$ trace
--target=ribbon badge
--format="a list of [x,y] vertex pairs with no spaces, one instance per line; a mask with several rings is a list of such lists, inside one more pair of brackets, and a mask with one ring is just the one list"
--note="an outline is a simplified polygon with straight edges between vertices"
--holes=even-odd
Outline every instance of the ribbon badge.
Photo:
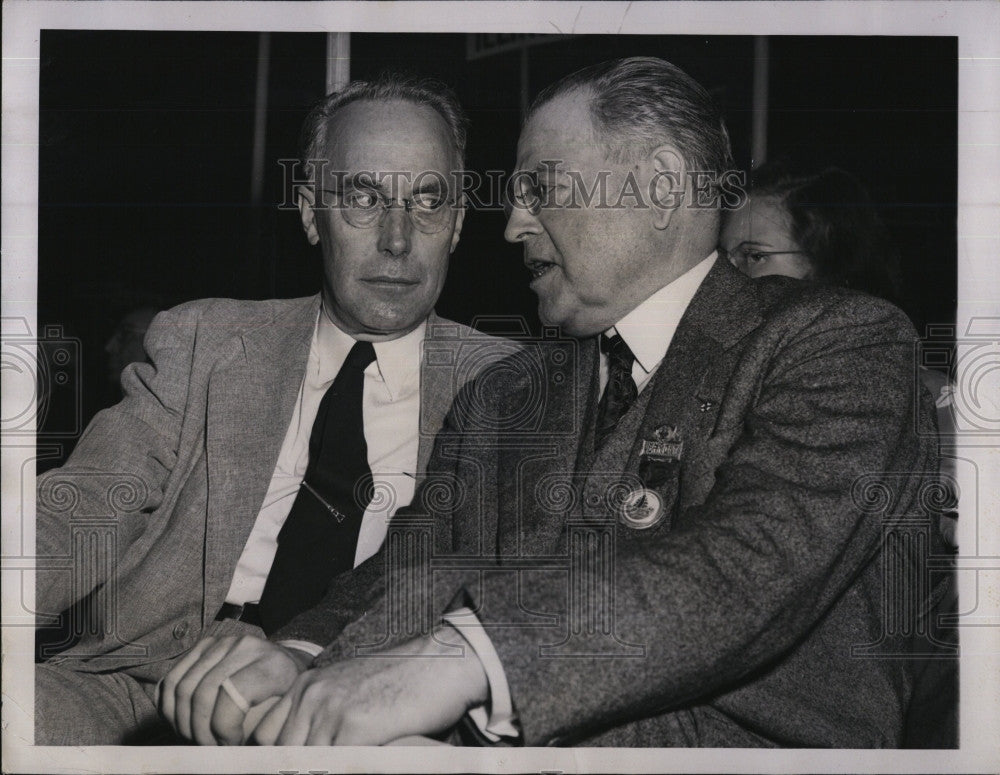
[[643,439],[640,451],[640,458],[642,462],[665,464],[680,461],[683,451],[683,442],[676,426],[665,425],[657,427],[653,431],[652,438]]

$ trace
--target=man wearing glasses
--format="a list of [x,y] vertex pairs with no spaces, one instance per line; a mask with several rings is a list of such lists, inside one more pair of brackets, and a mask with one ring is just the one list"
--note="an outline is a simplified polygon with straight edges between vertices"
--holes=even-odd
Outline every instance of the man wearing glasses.
[[[447,419],[448,455],[439,444],[428,468],[428,478],[458,476],[473,496],[434,509],[434,536],[444,536],[454,560],[429,593],[437,615],[429,632],[404,638],[385,632],[387,605],[410,577],[406,569],[389,573],[386,600],[354,612],[356,618],[260,721],[253,735],[262,744],[381,744],[408,735],[442,733],[469,715],[489,718],[487,732],[528,745],[898,747],[920,642],[919,615],[928,602],[919,547],[941,547],[928,507],[937,467],[930,396],[914,385],[912,359],[914,332],[900,309],[845,289],[817,288],[774,277],[752,282],[716,254],[720,208],[697,203],[694,179],[730,169],[729,140],[718,109],[705,89],[676,67],[656,58],[633,58],[588,67],[544,90],[529,111],[516,151],[518,187],[505,232],[508,240],[522,244],[541,318],[579,339],[579,380],[552,381],[541,425],[469,432],[468,418],[456,409]],[[533,385],[519,373],[491,396],[503,413],[529,400]],[[574,179],[606,183],[608,198],[574,197]],[[342,625],[333,600],[328,630]]]
[[[38,610],[58,612],[99,587],[114,604],[102,613],[101,632],[36,668],[36,744],[115,744],[148,740],[157,728],[156,684],[177,665],[161,699],[166,718],[187,737],[209,743],[212,730],[192,723],[191,705],[241,670],[283,690],[321,648],[280,635],[294,617],[317,603],[329,586],[369,583],[391,515],[410,500],[430,453],[430,444],[465,373],[462,353],[474,352],[480,368],[494,356],[470,345],[472,331],[433,314],[465,216],[458,181],[465,150],[465,119],[450,89],[437,82],[388,77],[373,83],[355,82],[317,104],[303,127],[303,150],[310,181],[297,189],[302,226],[310,243],[322,249],[322,293],[305,299],[252,302],[202,299],[159,314],[145,339],[149,363],[133,364],[123,371],[124,401],[94,418],[66,466],[42,476],[38,484],[38,555],[71,557],[71,522],[60,493],[73,492],[81,513],[117,486],[136,494],[116,524],[117,556],[75,560],[74,572],[38,571]],[[420,376],[423,351],[433,342],[437,368]]]

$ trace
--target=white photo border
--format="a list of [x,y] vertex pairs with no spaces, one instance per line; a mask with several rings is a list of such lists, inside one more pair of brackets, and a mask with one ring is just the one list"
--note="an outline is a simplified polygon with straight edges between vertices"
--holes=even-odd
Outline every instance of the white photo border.
[[[1000,282],[994,264],[1000,253],[1000,7],[993,2],[436,2],[92,2],[11,0],[3,4],[2,251],[4,325],[22,319],[36,332],[38,188],[38,107],[40,30],[47,29],[289,31],[330,32],[527,32],[564,34],[847,35],[958,36],[958,335],[982,335],[995,360],[980,377],[1000,389]],[[978,600],[976,625],[962,628],[960,748],[954,751],[891,750],[887,751],[608,749],[307,748],[207,749],[192,747],[110,747],[62,748],[33,746],[33,629],[23,621],[34,601],[34,447],[27,441],[3,444],[3,760],[7,772],[340,772],[347,771],[498,772],[995,772],[1000,760],[1000,530],[981,528],[1000,525],[998,434],[977,436],[962,451],[979,468],[981,483],[977,519],[960,520],[960,543],[978,543],[977,557],[963,559],[974,572],[959,574],[961,600]],[[26,399],[4,370],[4,406]],[[1000,398],[983,410],[1000,420]]]

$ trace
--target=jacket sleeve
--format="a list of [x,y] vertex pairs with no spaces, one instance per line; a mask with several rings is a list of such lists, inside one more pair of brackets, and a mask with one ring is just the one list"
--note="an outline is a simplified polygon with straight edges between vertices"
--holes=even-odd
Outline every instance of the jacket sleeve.
[[[381,549],[364,563],[332,580],[322,603],[301,614],[270,637],[274,640],[303,640],[328,647],[316,662],[323,663],[377,644],[384,648],[430,630],[438,621],[464,577],[462,573],[428,573],[430,555],[441,557],[484,540],[490,529],[455,522],[473,504],[496,502],[484,489],[495,483],[496,477],[485,470],[482,461],[465,447],[491,448],[491,434],[481,414],[484,404],[507,392],[507,380],[520,370],[507,368],[508,360],[497,356],[514,351],[513,361],[527,356],[507,340],[498,348],[496,338],[475,334],[476,366],[481,368],[478,379],[465,383],[459,390],[435,438],[426,474],[422,476],[411,503],[393,516]],[[403,599],[409,613],[401,618]]]
[[[451,448],[463,438],[458,429],[460,422],[453,407],[436,438],[427,473],[418,484],[412,502],[393,515],[385,540],[377,553],[357,567],[332,579],[322,602],[301,614],[270,636],[272,640],[302,640],[326,646],[325,651],[317,659],[317,665],[352,655],[359,649],[379,650],[428,632],[446,606],[441,594],[454,595],[458,577],[446,581],[435,579],[435,589],[431,590],[428,563],[431,552],[440,557],[452,552],[452,521],[462,474],[457,468],[463,458]],[[405,600],[407,612],[402,616],[398,604]],[[459,498],[469,495],[463,490]]]
[[482,410],[501,399],[516,403],[518,392],[510,383],[527,369],[517,365],[530,356],[520,350],[509,360],[495,361],[496,368],[465,384],[457,394],[436,437],[428,465],[409,506],[397,512],[390,523],[386,539],[379,552],[359,567],[334,579],[323,604],[303,614],[273,636],[277,639],[302,639],[329,645],[316,660],[317,665],[366,652],[375,652],[429,632],[438,622],[466,581],[468,571],[449,567],[446,557],[461,554],[489,564],[494,562],[496,519],[496,456],[489,453],[496,449],[496,421]]
[[[515,586],[509,573],[484,573],[473,588],[473,596],[490,602],[479,614],[502,661],[528,746],[577,738],[622,721],[662,712],[721,691],[777,660],[802,640],[877,557],[883,533],[880,521],[858,505],[856,485],[867,478],[901,474],[904,483],[894,489],[904,506],[914,500],[924,474],[937,468],[932,445],[914,432],[913,332],[896,309],[864,300],[848,310],[828,308],[788,317],[772,340],[758,394],[750,401],[734,443],[715,472],[715,482],[705,502],[682,516],[674,530],[652,531],[647,539],[616,542],[613,576],[602,562],[581,562],[568,580],[564,572],[526,572]],[[615,637],[632,651],[629,657],[561,653],[551,629],[508,625],[521,610],[543,611],[557,616],[565,631],[587,634],[602,622],[594,606],[612,601]],[[573,618],[570,599],[584,601]]]
[[[184,305],[157,315],[144,338],[149,362],[131,364],[121,374],[124,397],[120,403],[95,415],[64,466],[44,473],[37,481],[36,542],[39,565],[36,586],[37,610],[55,613],[63,610],[109,579],[117,562],[135,543],[164,499],[164,486],[177,459],[178,444],[187,400],[199,312],[196,305]],[[95,518],[112,521],[118,557],[89,557],[86,568],[79,567],[73,536],[74,525]]]

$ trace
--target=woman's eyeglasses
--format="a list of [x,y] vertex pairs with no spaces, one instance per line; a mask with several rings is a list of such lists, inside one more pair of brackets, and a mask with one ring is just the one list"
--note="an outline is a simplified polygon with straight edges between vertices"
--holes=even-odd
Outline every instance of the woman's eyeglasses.
[[741,245],[729,251],[719,245],[717,248],[718,253],[736,267],[744,267],[765,261],[771,256],[780,255],[806,255],[805,251],[797,250],[773,251],[764,251],[744,245]]

